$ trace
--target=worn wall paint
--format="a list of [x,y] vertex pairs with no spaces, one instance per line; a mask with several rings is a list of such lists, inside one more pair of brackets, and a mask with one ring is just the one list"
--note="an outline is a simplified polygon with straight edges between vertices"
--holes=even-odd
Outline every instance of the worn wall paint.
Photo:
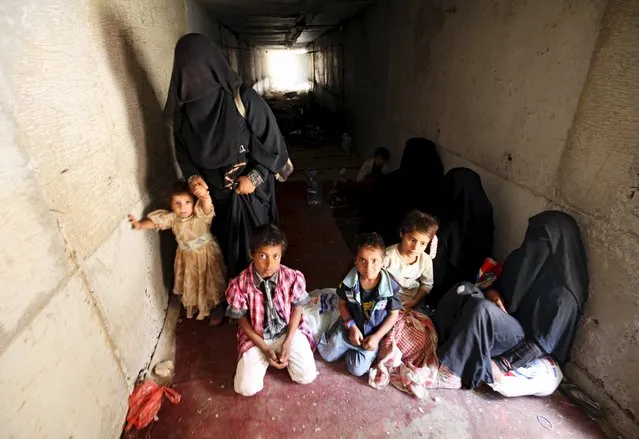
[[639,397],[635,391],[639,376],[639,295],[636,290],[639,280],[639,197],[635,196],[639,189],[639,3],[635,1],[615,0],[610,2],[605,14],[596,48],[557,176],[558,203],[576,211],[583,229],[590,262],[592,284],[586,320],[577,340],[572,372],[579,382],[597,392],[599,398],[611,401],[611,418],[626,431],[639,432]]
[[126,411],[126,398],[138,373],[151,356],[162,323],[167,294],[157,256],[158,237],[137,235],[126,228],[125,215],[145,203],[160,177],[170,169],[171,150],[161,111],[170,73],[173,45],[186,28],[184,4],[180,1],[157,0],[146,5],[122,1],[62,2],[52,0],[3,3],[0,64],[3,72],[2,103],[3,167],[1,197],[9,212],[1,238],[0,373],[3,390],[1,424],[7,437],[116,437]]
[[[192,0],[102,1],[27,0],[2,2],[0,20],[0,132],[2,136],[0,168],[0,199],[6,211],[0,239],[0,421],[3,437],[27,438],[38,437],[118,437],[126,411],[126,399],[140,370],[148,363],[163,323],[172,264],[172,234],[131,231],[125,219],[128,212],[139,216],[152,207],[165,207],[167,199],[158,196],[175,178],[170,141],[162,113],[171,72],[174,44],[187,31],[203,32],[237,45],[237,38],[211,18]],[[235,67],[251,71],[250,65],[240,65],[235,48],[227,52]]]
[[[522,239],[529,216],[552,206],[572,213],[580,223],[589,256],[591,282],[590,299],[575,348],[573,366],[567,371],[589,392],[601,399],[609,413],[608,418],[618,430],[633,438],[639,426],[639,400],[632,385],[639,377],[639,333],[637,280],[639,254],[637,192],[639,185],[639,61],[639,6],[636,1],[610,0],[524,2],[517,0],[461,3],[444,0],[393,2],[384,0],[311,45],[315,61],[312,71],[319,101],[335,109],[331,96],[343,96],[345,109],[353,118],[353,142],[365,156],[379,146],[390,147],[394,163],[398,165],[404,140],[417,134],[437,141],[445,167],[467,166],[477,170],[495,207],[496,256],[503,259]],[[335,46],[344,46],[344,54],[335,61],[343,66],[343,80],[336,80],[331,64]]]

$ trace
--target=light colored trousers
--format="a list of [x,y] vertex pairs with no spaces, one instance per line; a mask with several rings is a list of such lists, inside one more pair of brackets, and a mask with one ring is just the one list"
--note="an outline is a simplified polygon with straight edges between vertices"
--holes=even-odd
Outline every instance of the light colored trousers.
[[[243,354],[238,362],[234,382],[234,389],[236,393],[245,396],[250,396],[254,395],[263,389],[264,379],[267,370],[270,365],[266,356],[259,347],[254,346]],[[306,336],[297,330],[293,336],[291,344],[287,369],[292,380],[300,384],[308,384],[315,380],[317,371],[312,349]],[[287,335],[283,335],[272,340],[266,340],[267,345],[278,354]]]

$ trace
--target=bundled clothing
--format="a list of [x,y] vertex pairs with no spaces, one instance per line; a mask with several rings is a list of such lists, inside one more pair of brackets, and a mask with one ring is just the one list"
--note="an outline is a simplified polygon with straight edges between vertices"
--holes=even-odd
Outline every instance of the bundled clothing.
[[[235,276],[249,264],[248,240],[253,228],[267,224],[275,224],[278,219],[273,175],[285,167],[288,161],[288,152],[272,111],[264,101],[252,88],[244,86],[238,74],[233,71],[211,38],[198,34],[189,34],[182,37],[176,45],[173,71],[164,116],[173,127],[176,157],[185,178],[199,174],[206,182],[218,212],[218,217],[213,230],[220,241],[230,276]],[[235,195],[236,181],[239,176],[247,176],[256,187],[255,192],[248,195]],[[246,110],[246,121],[239,112],[234,99],[238,94]]]
[[223,257],[218,243],[210,232],[211,223],[215,214],[213,207],[209,213],[204,213],[199,199],[195,204],[193,214],[187,218],[181,218],[173,212],[165,210],[158,210],[151,212],[147,216],[159,230],[171,229],[176,238],[178,246],[174,263],[174,283],[173,292],[181,297],[181,301],[187,312],[189,319],[197,309],[199,321],[210,315],[210,310],[222,302],[226,285],[225,269]]
[[[391,311],[400,310],[402,306],[399,296],[400,287],[386,270],[382,269],[380,281],[373,290],[364,290],[361,286],[357,269],[353,268],[339,286],[337,290],[337,295],[346,302],[350,313],[361,333],[365,337],[374,333],[383,323]],[[348,330],[344,326],[344,321],[340,318],[322,337],[318,344],[318,352],[326,361],[333,362],[345,357],[348,371],[355,376],[361,376],[369,370],[377,354],[377,351],[369,351],[361,346],[355,346],[350,343]]]
[[[282,265],[275,275],[268,279],[262,279],[252,264],[237,277],[229,282],[226,297],[228,303],[227,316],[235,318],[247,317],[253,330],[275,351],[279,351],[286,337],[291,315],[292,307],[301,307],[310,301],[304,277],[302,273]],[[253,342],[240,326],[237,333],[239,359],[235,379],[235,391],[247,397],[258,392],[263,388],[263,379],[269,364],[265,355]],[[303,384],[312,382],[317,374],[313,354],[315,343],[310,330],[302,315],[298,328],[293,336],[288,368],[291,378],[296,382]]]
[[381,389],[391,383],[400,390],[423,399],[427,394],[426,389],[432,387],[437,378],[437,368],[438,364],[435,352],[437,347],[437,333],[431,320],[423,314],[410,309],[401,312],[398,320],[393,328],[381,342],[379,352],[379,360],[376,368],[371,369],[369,377],[369,385],[377,389]]
[[435,308],[443,295],[455,284],[462,281],[475,283],[479,269],[486,258],[492,256],[494,229],[492,205],[485,192],[478,174],[467,168],[454,168],[447,173],[442,184],[441,204],[437,254],[433,261],[435,278],[433,290],[426,300],[428,304]]
[[551,354],[563,367],[570,359],[570,352],[587,298],[588,290],[588,277],[585,251],[577,223],[565,212],[547,211],[530,218],[525,238],[520,248],[512,252],[504,262],[502,274],[494,286],[501,296],[508,313],[504,313],[497,306],[485,299],[482,292],[472,284],[463,283],[450,289],[441,301],[433,319],[439,335],[438,358],[472,388],[483,382],[493,383],[491,358],[501,367],[515,368],[545,354]]

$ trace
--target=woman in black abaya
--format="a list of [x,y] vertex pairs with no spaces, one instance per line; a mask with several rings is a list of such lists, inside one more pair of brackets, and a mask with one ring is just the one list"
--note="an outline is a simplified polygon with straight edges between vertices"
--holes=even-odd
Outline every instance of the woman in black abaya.
[[474,283],[479,269],[486,258],[492,256],[494,228],[492,205],[483,188],[480,176],[469,168],[453,168],[445,174],[442,185],[440,218],[440,227],[437,234],[438,244],[436,255],[433,261],[434,287],[425,300],[431,307],[435,307],[443,295],[456,283],[464,281]]
[[[278,218],[275,198],[274,175],[287,166],[288,155],[284,141],[272,112],[264,101],[252,88],[244,86],[238,74],[233,71],[211,38],[198,34],[187,34],[176,43],[173,71],[164,115],[173,128],[177,162],[192,189],[203,184],[211,193],[216,214],[212,227],[224,254],[229,276],[234,277],[249,264],[248,239],[253,228],[263,225],[276,223]],[[246,120],[238,109],[238,102],[245,106]]]
[[439,337],[438,358],[454,373],[462,378],[462,382],[472,388],[483,382],[491,383],[501,373],[520,367],[545,354],[551,354],[562,367],[568,362],[579,319],[583,312],[588,293],[588,278],[585,251],[578,226],[572,217],[560,211],[546,211],[529,219],[529,225],[522,246],[510,254],[504,263],[502,274],[485,298],[480,290],[468,283],[452,287],[443,298],[433,318]]
[[401,221],[410,212],[415,209],[425,213],[435,215],[438,209],[441,184],[444,173],[442,163],[435,144],[426,138],[414,137],[407,140],[403,151],[399,169],[385,175],[380,176],[373,187],[368,203],[363,203],[362,210],[362,231],[375,231],[383,237],[387,245],[398,242],[398,232]]

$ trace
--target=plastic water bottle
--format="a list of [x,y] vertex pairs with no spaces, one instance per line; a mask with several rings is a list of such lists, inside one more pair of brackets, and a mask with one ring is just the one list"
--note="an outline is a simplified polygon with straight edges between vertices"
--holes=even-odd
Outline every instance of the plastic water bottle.
[[347,133],[346,132],[342,134],[341,143],[341,147],[342,151],[346,154],[350,154],[351,144],[352,140],[351,136]]
[[322,200],[321,185],[317,177],[317,171],[314,169],[310,169],[306,171],[307,177],[307,202],[308,206],[315,207],[322,205]]

